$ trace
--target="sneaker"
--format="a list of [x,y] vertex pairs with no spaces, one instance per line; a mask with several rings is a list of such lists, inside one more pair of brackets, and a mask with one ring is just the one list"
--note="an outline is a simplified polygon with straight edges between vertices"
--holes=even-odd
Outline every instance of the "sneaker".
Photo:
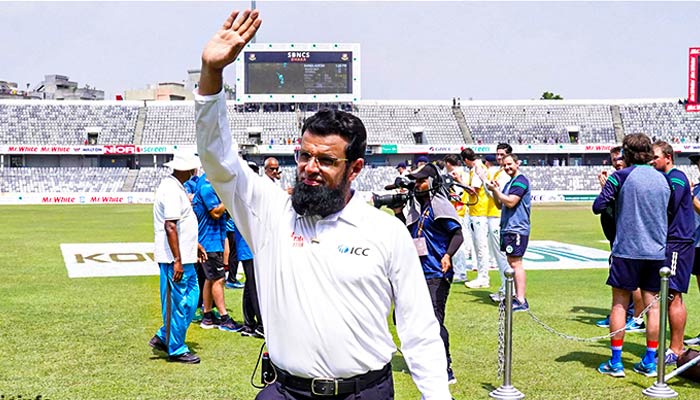
[[523,304],[517,298],[513,298],[513,306],[512,311],[515,312],[529,311],[529,304],[526,298]]
[[229,289],[240,289],[244,288],[245,285],[239,281],[231,282],[227,280],[225,283],[225,287]]
[[452,385],[457,383],[457,380],[451,367],[448,367],[447,370],[448,380],[448,384]]
[[[204,329],[213,329],[219,327],[221,324],[221,320],[212,314],[210,313],[206,313],[203,318],[200,324],[200,327]],[[208,314],[210,315],[205,315]]]
[[696,345],[700,344],[700,333],[699,335],[693,338],[685,340],[684,343],[684,344],[689,345]]
[[639,322],[636,321],[635,318],[631,318],[626,324],[625,331],[628,332],[645,332],[645,324],[643,321]]
[[240,331],[241,332],[241,336],[250,337],[254,337],[255,333],[255,329],[248,325],[244,325]]
[[202,321],[203,317],[203,313],[201,309],[201,308],[198,307],[196,310],[191,322],[194,323],[198,323]]
[[179,355],[169,356],[168,359],[171,362],[176,362],[188,364],[195,364],[200,363],[200,359],[199,357],[188,352]]
[[243,329],[243,325],[236,323],[231,317],[227,315],[222,321],[218,327],[219,330],[233,332],[238,332],[242,330]]
[[669,348],[666,352],[664,360],[664,364],[667,366],[674,366],[677,364],[678,356],[670,349]]
[[459,276],[455,275],[453,279],[453,283],[462,283],[467,282],[467,277],[465,276]]
[[608,314],[605,319],[599,320],[595,323],[596,326],[602,328],[609,328],[610,324],[610,317]]
[[154,337],[148,342],[149,346],[158,351],[161,351],[167,353],[168,351],[166,346],[164,342],[156,335],[154,335]]
[[609,375],[613,377],[625,377],[624,367],[622,363],[612,364],[611,360],[601,363],[597,369],[600,374]]
[[260,325],[255,329],[254,334],[255,332],[255,337],[260,338],[265,338],[264,327],[261,325]]
[[489,294],[490,299],[495,303],[499,303],[505,300],[505,294],[500,292],[495,292],[497,293],[493,293]]
[[645,364],[643,360],[638,363],[634,364],[633,370],[636,372],[641,374],[647,377],[657,377],[657,366],[655,362],[650,362],[652,363]]
[[468,288],[472,289],[481,288],[487,288],[490,286],[488,281],[481,279],[477,279],[467,282],[465,282],[465,286]]

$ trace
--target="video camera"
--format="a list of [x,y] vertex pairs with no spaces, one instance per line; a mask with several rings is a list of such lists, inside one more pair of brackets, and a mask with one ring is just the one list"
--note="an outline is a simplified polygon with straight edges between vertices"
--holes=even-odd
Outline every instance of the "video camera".
[[[379,208],[383,205],[393,209],[403,207],[410,199],[414,197],[416,192],[415,187],[415,181],[403,176],[398,176],[393,183],[384,187],[385,190],[406,189],[406,192],[381,195],[373,194],[372,201],[374,207]],[[450,188],[456,186],[466,189],[469,187],[459,183],[457,183],[451,175],[442,174],[437,177],[429,191],[435,192],[442,191],[447,196],[449,196]]]
[[406,192],[381,195],[373,194],[372,199],[373,206],[376,208],[380,208],[382,206],[386,206],[393,209],[403,207],[414,194],[415,190],[415,181],[403,176],[398,176],[392,184],[385,186],[384,190],[406,189]]

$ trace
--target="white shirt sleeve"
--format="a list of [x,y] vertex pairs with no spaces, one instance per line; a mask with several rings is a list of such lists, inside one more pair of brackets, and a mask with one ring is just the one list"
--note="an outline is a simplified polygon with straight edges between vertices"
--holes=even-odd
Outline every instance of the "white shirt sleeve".
[[223,90],[216,95],[202,96],[195,92],[195,109],[198,153],[208,179],[227,208],[231,213],[243,237],[254,252],[261,247],[266,237],[266,226],[280,220],[283,212],[282,204],[288,199],[288,194],[277,187],[266,177],[262,177],[254,173],[238,155],[238,146],[231,134],[228,122],[226,102]]

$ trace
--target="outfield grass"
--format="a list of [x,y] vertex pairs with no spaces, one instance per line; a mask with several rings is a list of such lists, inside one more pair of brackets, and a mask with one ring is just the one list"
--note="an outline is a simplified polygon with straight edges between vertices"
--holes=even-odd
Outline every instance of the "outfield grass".
[[[143,242],[152,240],[151,206],[125,206],[0,206],[0,255],[0,355],[0,395],[26,398],[66,399],[252,399],[258,391],[248,384],[262,341],[222,331],[206,331],[194,326],[188,332],[188,343],[203,361],[197,366],[167,363],[146,344],[160,324],[158,276],[68,279],[61,255],[59,243]],[[608,342],[581,343],[564,340],[535,325],[526,314],[520,313],[514,317],[514,385],[530,399],[641,399],[641,391],[654,381],[636,374],[630,368],[644,350],[644,335],[628,334],[623,357],[629,375],[622,380],[599,375],[594,368],[609,356]],[[446,323],[451,335],[451,347],[458,383],[451,388],[456,399],[488,398],[488,392],[502,383],[496,377],[498,309],[488,300],[488,290],[471,290],[455,283],[448,302]],[[528,271],[528,296],[533,312],[558,330],[585,338],[606,333],[592,323],[609,312],[610,290],[604,285],[606,269]],[[533,211],[532,240],[554,240],[605,249],[597,218],[590,214],[589,206],[554,206],[537,206]],[[399,354],[393,360],[397,400],[420,398]],[[687,337],[700,333],[700,297],[694,282],[687,303],[690,314]],[[683,399],[699,398],[697,384],[677,379],[669,383]],[[241,291],[226,290],[227,302],[235,318],[241,319]],[[497,272],[492,272],[492,282],[498,282]]]

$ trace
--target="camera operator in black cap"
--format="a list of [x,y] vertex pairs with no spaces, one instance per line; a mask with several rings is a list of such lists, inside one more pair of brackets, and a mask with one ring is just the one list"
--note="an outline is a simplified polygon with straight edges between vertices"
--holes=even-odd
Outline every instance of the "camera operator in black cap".
[[447,361],[448,380],[451,385],[457,382],[451,367],[451,358],[449,350],[449,334],[444,324],[446,304],[454,274],[452,266],[452,257],[463,243],[462,227],[455,210],[447,197],[447,190],[436,166],[432,164],[424,164],[407,176],[415,182],[415,199],[410,200],[406,215],[406,224],[412,236],[417,249],[430,294],[435,314],[440,326],[440,334],[444,343]]

